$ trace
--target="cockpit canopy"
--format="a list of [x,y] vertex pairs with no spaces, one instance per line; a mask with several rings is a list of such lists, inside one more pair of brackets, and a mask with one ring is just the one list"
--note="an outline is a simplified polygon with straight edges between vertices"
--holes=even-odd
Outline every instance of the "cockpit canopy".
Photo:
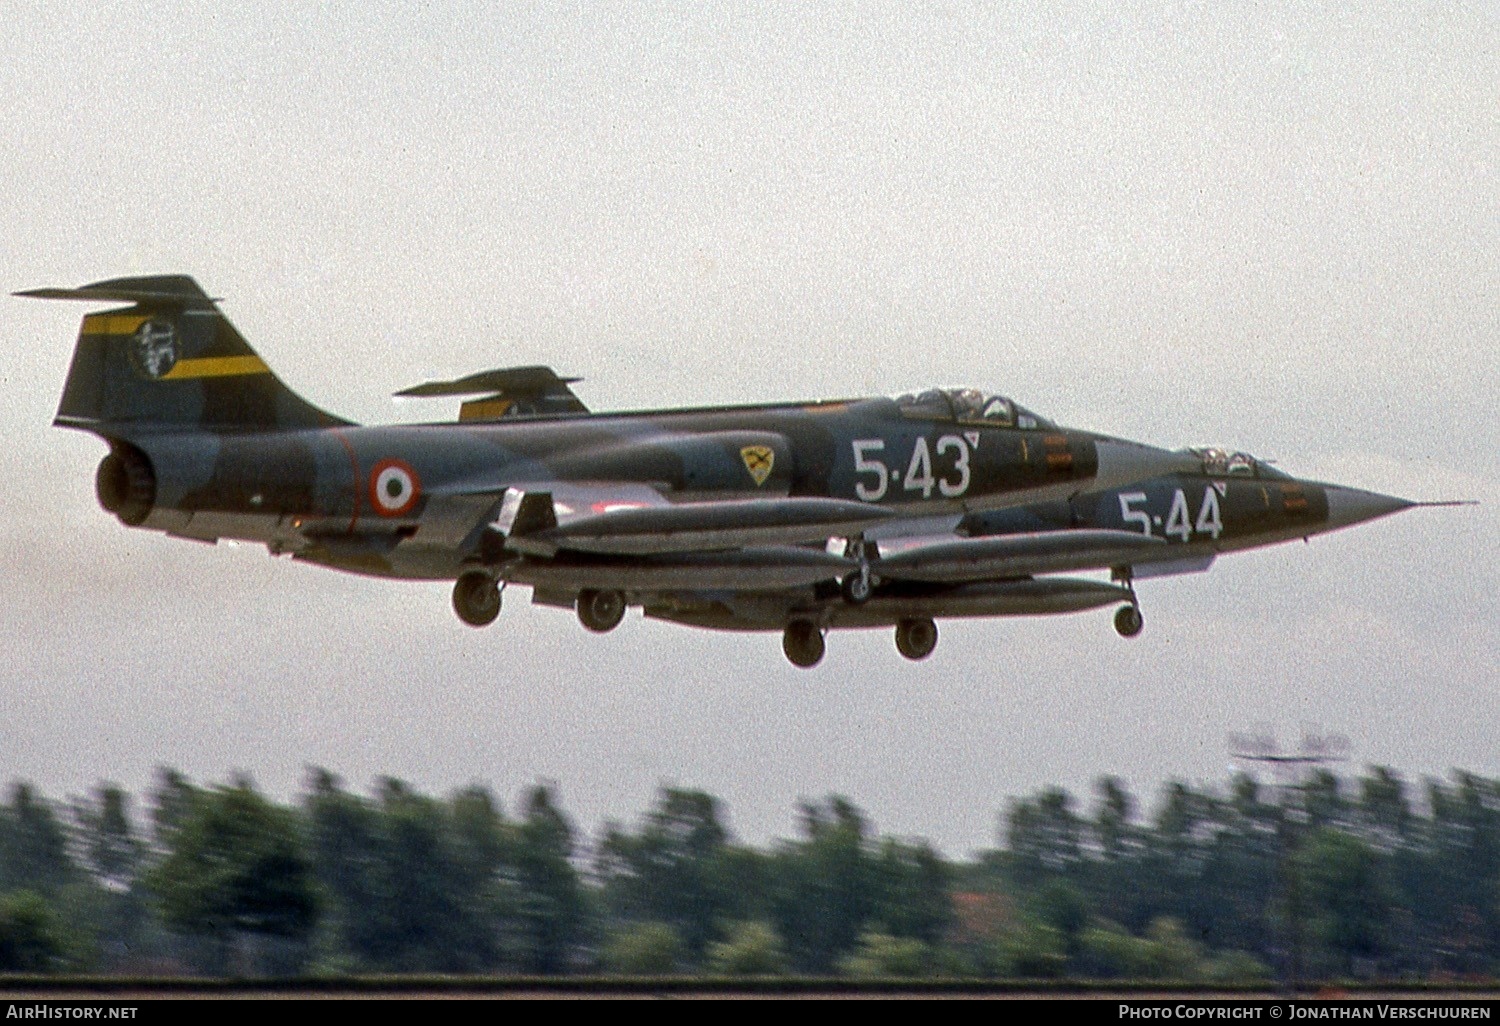
[[1199,447],[1183,450],[1201,459],[1203,472],[1207,476],[1252,477],[1271,479],[1285,479],[1289,476],[1247,453],[1241,452],[1231,453],[1224,449],[1215,447]]
[[918,393],[909,393],[898,396],[895,400],[904,416],[916,419],[954,421],[988,426],[1027,429],[1056,429],[1051,422],[1015,404],[1006,397],[970,388],[953,388],[949,389],[931,389]]

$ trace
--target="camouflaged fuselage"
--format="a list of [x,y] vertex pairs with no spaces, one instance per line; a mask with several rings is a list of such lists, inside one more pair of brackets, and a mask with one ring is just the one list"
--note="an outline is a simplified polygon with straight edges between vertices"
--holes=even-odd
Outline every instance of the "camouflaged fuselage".
[[[891,399],[846,402],[528,419],[511,422],[327,428],[281,432],[128,430],[118,436],[146,454],[156,472],[156,503],[142,525],[189,537],[256,540],[307,559],[358,572],[398,576],[453,577],[476,555],[479,538],[470,536],[507,489],[548,489],[561,483],[600,487],[600,509],[631,503],[628,485],[654,490],[672,502],[807,496],[866,502],[891,510],[899,519],[959,517],[972,511],[1073,492],[1094,480],[1098,465],[1094,434],[1048,428],[1025,430],[906,417]],[[379,472],[393,466],[406,473],[398,503],[379,493]]]

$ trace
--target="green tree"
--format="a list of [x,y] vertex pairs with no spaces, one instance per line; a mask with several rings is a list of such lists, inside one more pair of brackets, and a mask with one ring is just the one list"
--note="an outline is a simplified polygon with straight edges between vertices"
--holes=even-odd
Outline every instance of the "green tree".
[[600,845],[595,869],[612,911],[626,918],[670,924],[680,937],[690,961],[699,962],[708,943],[716,936],[719,922],[737,909],[736,881],[729,873],[728,833],[721,822],[718,801],[705,792],[664,788],[638,834],[630,834],[610,824]]
[[707,968],[711,974],[724,976],[770,976],[783,974],[787,967],[787,959],[780,936],[770,924],[762,921],[740,921],[729,926],[725,940],[709,944],[707,952]]
[[1097,804],[1091,827],[1099,854],[1107,862],[1117,862],[1128,858],[1138,846],[1133,825],[1135,814],[1135,802],[1118,777],[1108,776],[1096,782]]
[[132,827],[129,816],[129,796],[114,783],[100,784],[90,799],[75,800],[73,804],[73,818],[79,833],[86,866],[93,878],[102,886],[112,891],[123,893],[134,887],[145,853],[144,845]]
[[416,793],[399,781],[387,778],[380,786],[382,858],[379,878],[382,935],[379,939],[380,963],[389,968],[406,971],[451,971],[469,967],[464,950],[455,942],[464,934],[465,894],[459,889],[445,810],[437,800]]
[[1414,818],[1404,781],[1388,767],[1373,767],[1359,782],[1359,818],[1365,837],[1384,851],[1393,851],[1411,842]]
[[188,814],[199,791],[177,770],[167,767],[158,767],[151,802],[152,837],[158,851],[164,851],[170,845],[170,836]]
[[626,975],[657,976],[674,974],[680,971],[684,958],[684,947],[675,930],[665,923],[639,923],[627,925],[610,937],[603,948],[604,964],[610,971]]
[[1035,798],[1012,802],[1006,817],[1006,847],[1009,853],[1012,879],[1021,887],[1028,888],[1057,876],[1073,876],[1082,864],[1084,825],[1073,809],[1073,798],[1061,788],[1048,788]]
[[1345,828],[1351,825],[1353,809],[1338,777],[1327,769],[1320,767],[1313,771],[1300,787],[1302,806],[1311,827],[1315,830],[1326,827]]
[[399,780],[383,779],[374,801],[348,793],[331,773],[314,769],[304,802],[312,860],[327,907],[322,957],[325,965],[399,971],[475,972],[508,967],[518,961],[513,871],[515,831],[487,789],[475,786],[457,792],[448,803],[419,794]]
[[775,928],[784,939],[797,968],[821,974],[832,970],[837,961],[853,949],[875,905],[874,866],[868,852],[868,825],[859,810],[845,798],[834,796],[819,804],[805,803],[801,806],[802,841],[780,847],[770,865],[773,888],[772,909]]
[[30,890],[47,897],[54,897],[71,880],[77,877],[77,869],[69,855],[65,829],[53,812],[49,803],[36,794],[30,784],[22,782],[12,785],[9,802],[0,813],[0,890]]
[[1354,970],[1359,960],[1368,961],[1380,958],[1387,951],[1391,896],[1378,852],[1366,841],[1342,831],[1326,827],[1311,834],[1296,855],[1295,869],[1303,879],[1304,899],[1312,918],[1313,932],[1336,967],[1346,974]]
[[1231,779],[1229,800],[1215,804],[1217,822],[1211,837],[1205,840],[1201,875],[1195,886],[1195,897],[1187,903],[1195,935],[1210,947],[1253,950],[1264,950],[1273,943],[1274,918],[1268,912],[1277,906],[1283,888],[1280,877],[1282,809],[1266,801],[1259,784],[1246,774],[1238,774]]
[[464,909],[460,945],[473,953],[478,968],[510,967],[518,964],[521,956],[518,917],[521,898],[514,871],[520,841],[517,827],[505,818],[499,802],[483,787],[475,784],[456,793],[449,804],[453,833],[453,854],[457,885]]
[[72,819],[88,880],[77,885],[68,896],[76,921],[91,923],[102,968],[108,969],[123,967],[146,948],[152,938],[150,907],[139,881],[146,856],[145,844],[132,827],[129,814],[130,797],[115,784],[101,784],[89,798],[73,799]]
[[1108,920],[1122,922],[1137,928],[1149,920],[1149,911],[1143,907],[1148,891],[1141,887],[1146,848],[1141,827],[1136,821],[1136,802],[1119,778],[1108,775],[1095,783],[1096,801],[1092,817],[1087,823],[1086,835],[1089,839],[1089,855],[1082,878],[1093,914]]
[[56,970],[64,964],[67,952],[63,929],[55,912],[43,896],[32,891],[22,890],[0,895],[0,972],[19,972],[38,973]]
[[1016,979],[1058,979],[1067,973],[1070,959],[1065,936],[1057,928],[1029,917],[1021,917],[995,941],[991,961],[997,974],[1004,977]]
[[558,807],[551,788],[541,784],[530,791],[525,802],[525,817],[519,828],[514,870],[518,891],[518,917],[523,946],[522,955],[526,969],[533,972],[552,973],[567,971],[584,932],[586,905],[579,877],[571,862],[574,841],[572,827]]
[[386,854],[380,812],[374,803],[345,791],[337,777],[322,768],[311,770],[304,805],[309,854],[324,901],[322,921],[324,959],[341,966],[376,967],[390,954],[389,919]]
[[165,922],[176,931],[213,942],[226,956],[216,962],[235,971],[259,972],[274,967],[267,942],[274,938],[295,944],[306,939],[314,926],[316,911],[313,880],[293,813],[269,803],[246,781],[195,792],[186,807],[164,831],[165,856],[151,871],[148,878]]
[[882,841],[871,865],[876,894],[870,916],[887,933],[903,938],[914,938],[930,946],[939,944],[946,936],[955,921],[951,891],[952,872],[947,863],[926,842],[912,843],[887,838]]
[[932,975],[934,958],[930,946],[913,937],[899,937],[879,931],[867,931],[860,936],[856,951],[842,960],[839,967],[843,974],[862,979],[896,978],[901,977],[912,978]]

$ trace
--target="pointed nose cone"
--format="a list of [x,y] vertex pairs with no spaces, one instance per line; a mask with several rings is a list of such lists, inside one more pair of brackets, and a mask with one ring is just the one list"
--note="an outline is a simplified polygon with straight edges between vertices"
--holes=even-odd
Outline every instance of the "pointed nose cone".
[[1100,488],[1119,487],[1161,476],[1179,473],[1195,473],[1201,469],[1201,459],[1189,453],[1171,451],[1115,438],[1097,437],[1094,442],[1097,456],[1096,486]]
[[1328,503],[1327,526],[1330,530],[1349,526],[1411,508],[1416,504],[1412,501],[1363,490],[1334,486],[1325,486]]

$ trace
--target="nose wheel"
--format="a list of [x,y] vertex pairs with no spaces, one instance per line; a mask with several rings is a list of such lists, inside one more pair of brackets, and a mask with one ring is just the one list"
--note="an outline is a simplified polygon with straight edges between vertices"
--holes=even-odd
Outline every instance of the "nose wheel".
[[841,584],[841,591],[846,603],[857,606],[862,605],[870,599],[873,591],[873,581],[867,565],[846,575]]
[[858,567],[845,576],[840,583],[840,589],[845,601],[851,605],[857,606],[862,605],[870,599],[878,579],[871,571],[871,561],[878,558],[879,554],[876,543],[867,541],[861,537],[854,537],[849,540],[845,548],[844,557],[858,561]]
[[783,649],[786,656],[792,664],[801,668],[810,668],[818,664],[824,656],[825,648],[823,633],[816,624],[808,620],[794,620],[785,627],[783,639]]
[[500,586],[494,577],[481,571],[470,571],[463,574],[456,580],[452,597],[455,612],[464,623],[477,628],[489,625],[498,617],[502,603]]
[[1144,625],[1143,617],[1140,611],[1138,599],[1134,590],[1132,568],[1128,566],[1114,567],[1111,576],[1125,588],[1129,596],[1129,604],[1119,607],[1114,617],[1114,627],[1119,635],[1126,638],[1132,638],[1140,634]]

